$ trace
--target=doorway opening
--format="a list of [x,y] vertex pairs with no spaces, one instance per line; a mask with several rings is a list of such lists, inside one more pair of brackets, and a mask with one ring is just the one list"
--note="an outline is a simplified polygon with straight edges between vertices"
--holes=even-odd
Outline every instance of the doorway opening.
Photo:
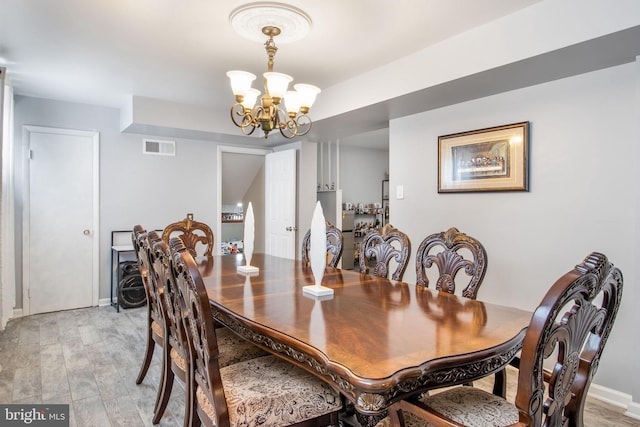
[[244,217],[249,201],[252,203],[255,220],[255,237],[254,252],[264,252],[264,171],[265,155],[271,152],[271,150],[218,146],[218,213],[216,240],[219,254],[230,254],[241,253],[243,249]]

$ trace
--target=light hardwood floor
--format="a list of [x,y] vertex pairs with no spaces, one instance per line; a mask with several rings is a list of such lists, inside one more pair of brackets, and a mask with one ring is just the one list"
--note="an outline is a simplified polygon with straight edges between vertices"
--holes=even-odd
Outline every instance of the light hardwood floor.
[[[30,316],[11,320],[4,331],[0,333],[0,403],[70,403],[71,427],[128,426],[152,426],[151,419],[159,379],[161,352],[157,347],[152,365],[142,385],[135,384],[145,347],[146,308],[116,311],[111,307],[97,307]],[[590,398],[586,410],[586,423],[587,427],[640,426],[640,421],[625,417],[623,409]],[[181,426],[184,408],[184,389],[180,381],[176,380],[168,409],[158,426]],[[513,384],[515,379],[510,377],[509,384]],[[483,387],[483,382],[475,385]]]

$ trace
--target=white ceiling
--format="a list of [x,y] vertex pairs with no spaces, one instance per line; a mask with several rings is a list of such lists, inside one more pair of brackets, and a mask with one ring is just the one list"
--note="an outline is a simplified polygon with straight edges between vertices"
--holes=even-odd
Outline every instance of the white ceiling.
[[[6,66],[16,94],[114,107],[120,107],[132,95],[213,108],[226,115],[232,102],[232,96],[225,73],[231,69],[244,69],[258,75],[267,69],[263,44],[243,39],[234,32],[228,20],[229,12],[248,1],[228,0],[2,0],[0,11],[0,64]],[[289,4],[304,10],[314,22],[308,38],[289,44],[279,44],[274,69],[294,76],[294,82],[308,82],[324,89],[442,40],[534,4],[541,0],[366,0],[287,0]]]

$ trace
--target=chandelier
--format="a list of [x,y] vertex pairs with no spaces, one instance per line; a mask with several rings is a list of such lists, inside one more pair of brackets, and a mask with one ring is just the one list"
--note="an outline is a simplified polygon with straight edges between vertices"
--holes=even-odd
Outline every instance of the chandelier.
[[262,27],[262,33],[269,38],[264,43],[268,57],[267,72],[263,73],[264,81],[264,95],[260,97],[260,101],[256,105],[256,101],[261,94],[259,90],[251,87],[252,83],[256,78],[254,74],[244,71],[228,71],[227,75],[231,81],[231,87],[236,100],[231,109],[231,118],[234,124],[240,127],[244,135],[251,135],[257,128],[261,128],[266,139],[271,131],[278,130],[284,137],[289,139],[307,134],[311,128],[312,122],[308,114],[311,107],[317,95],[321,90],[317,87],[312,85],[299,83],[294,85],[294,91],[287,91],[289,84],[293,79],[290,75],[273,72],[274,57],[277,51],[274,38],[280,34],[282,30],[273,24]]

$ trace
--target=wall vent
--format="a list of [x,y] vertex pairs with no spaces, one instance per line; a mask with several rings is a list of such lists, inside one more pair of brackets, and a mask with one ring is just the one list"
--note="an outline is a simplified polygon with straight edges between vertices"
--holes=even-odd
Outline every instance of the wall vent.
[[171,156],[175,156],[175,141],[163,140],[147,139],[143,139],[143,154],[158,155]]

